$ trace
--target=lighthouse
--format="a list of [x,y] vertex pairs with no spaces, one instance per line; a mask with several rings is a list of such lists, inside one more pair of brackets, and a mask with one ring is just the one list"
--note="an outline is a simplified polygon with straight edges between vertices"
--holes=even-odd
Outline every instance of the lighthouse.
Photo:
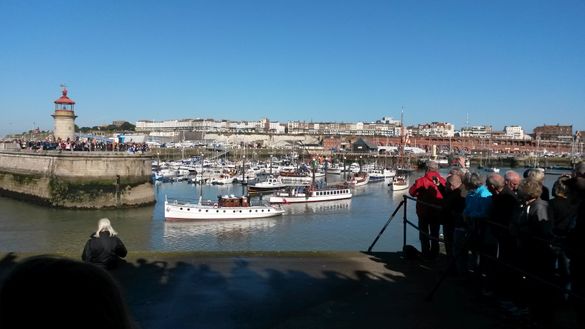
[[61,86],[63,87],[62,96],[58,99],[54,101],[55,105],[55,111],[52,116],[54,119],[54,129],[53,134],[56,141],[60,139],[64,141],[68,139],[75,140],[75,118],[77,117],[74,112],[74,108],[75,102],[67,96],[67,90],[65,86]]

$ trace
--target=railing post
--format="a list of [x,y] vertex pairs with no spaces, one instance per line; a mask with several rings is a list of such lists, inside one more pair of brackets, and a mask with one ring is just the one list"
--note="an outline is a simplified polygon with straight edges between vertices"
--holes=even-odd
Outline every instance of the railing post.
[[373,247],[384,232],[387,227],[390,223],[399,210],[401,206],[405,205],[405,201],[401,201],[394,211],[381,230],[368,249],[368,252],[371,252]]
[[407,233],[407,198],[404,194],[403,197],[403,201],[404,205],[403,214],[403,250],[406,245]]

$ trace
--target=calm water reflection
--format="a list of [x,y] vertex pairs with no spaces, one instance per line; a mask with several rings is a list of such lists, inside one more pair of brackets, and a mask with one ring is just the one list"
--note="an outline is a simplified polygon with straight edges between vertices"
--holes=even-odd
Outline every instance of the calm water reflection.
[[[370,244],[407,191],[391,192],[385,183],[375,183],[356,189],[351,200],[324,203],[285,205],[287,212],[284,216],[264,219],[229,221],[179,222],[164,222],[163,205],[165,196],[174,199],[196,200],[201,192],[200,186],[183,183],[156,184],[155,191],[158,202],[155,206],[121,210],[68,210],[47,208],[5,198],[0,198],[0,251],[35,252],[81,252],[85,241],[95,228],[98,218],[109,217],[129,250],[189,251],[198,250],[213,251],[300,250],[365,250]],[[402,247],[402,216],[400,212],[377,244],[375,250],[395,251]],[[242,187],[238,185],[221,186],[203,186],[203,199],[215,199],[218,194],[242,194]],[[409,229],[408,243],[418,244],[418,236],[413,229]],[[414,203],[410,201],[408,209],[409,218],[415,220]],[[547,176],[546,185],[550,187],[557,176]]]

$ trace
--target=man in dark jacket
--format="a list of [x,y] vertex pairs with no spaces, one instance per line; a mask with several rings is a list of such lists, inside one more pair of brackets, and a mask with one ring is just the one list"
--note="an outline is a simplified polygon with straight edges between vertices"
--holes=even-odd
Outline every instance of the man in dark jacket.
[[570,259],[570,270],[572,283],[571,287],[572,291],[575,295],[573,299],[576,308],[578,327],[584,328],[585,324],[585,202],[582,200],[585,200],[585,162],[582,161],[576,165],[573,178],[567,182],[570,189],[569,195],[570,199],[577,203],[575,226],[568,234],[567,243],[568,241],[567,253]]
[[117,233],[111,225],[110,221],[106,218],[101,218],[98,223],[98,230],[90,236],[90,238],[85,245],[81,260],[88,262],[93,263],[103,268],[110,269],[115,267],[122,262],[122,258],[127,255],[127,250],[122,241],[117,237]]
[[[444,178],[439,175],[438,168],[438,163],[435,161],[428,161],[426,172],[424,176],[416,180],[409,190],[410,195],[417,198],[416,210],[418,218],[419,228],[419,238],[421,242],[421,251],[424,257],[435,258],[439,253],[439,243],[440,217],[441,213],[440,208],[443,199],[443,195],[440,191],[439,187],[444,188],[446,182]],[[432,242],[429,241],[429,233],[432,240]]]
[[441,223],[443,224],[443,229],[445,244],[445,248],[447,256],[452,257],[454,253],[453,245],[455,228],[464,226],[462,213],[465,207],[465,198],[462,194],[462,178],[458,175],[455,174],[448,177],[446,187],[443,194],[444,196],[441,213],[442,217]]

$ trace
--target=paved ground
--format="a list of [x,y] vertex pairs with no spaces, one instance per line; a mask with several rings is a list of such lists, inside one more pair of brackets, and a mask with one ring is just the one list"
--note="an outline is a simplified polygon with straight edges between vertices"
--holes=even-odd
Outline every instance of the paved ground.
[[[522,324],[521,319],[512,318],[494,303],[474,295],[464,281],[449,278],[439,288],[432,301],[424,301],[440,276],[444,265],[440,260],[430,263],[403,260],[399,253],[287,253],[270,252],[266,253],[135,253],[128,256],[128,264],[112,272],[122,285],[134,317],[143,329],[174,328],[366,328],[519,328]],[[0,277],[25,255],[7,254],[0,261]]]

